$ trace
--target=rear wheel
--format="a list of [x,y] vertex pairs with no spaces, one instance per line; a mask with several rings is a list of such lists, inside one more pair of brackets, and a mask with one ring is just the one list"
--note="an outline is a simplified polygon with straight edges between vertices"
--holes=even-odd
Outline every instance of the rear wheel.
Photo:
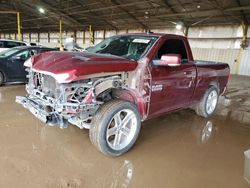
[[211,86],[206,92],[203,97],[202,99],[197,105],[195,109],[196,113],[201,116],[204,117],[210,117],[214,112],[216,108],[218,102],[218,98],[219,94],[217,87],[213,86]]
[[100,108],[94,116],[92,122],[89,133],[90,139],[93,144],[97,147],[97,149],[106,155],[111,156],[118,156],[123,154],[131,149],[137,139],[140,129],[141,125],[140,116],[135,105],[129,102],[122,101],[116,100],[107,103],[100,107]]

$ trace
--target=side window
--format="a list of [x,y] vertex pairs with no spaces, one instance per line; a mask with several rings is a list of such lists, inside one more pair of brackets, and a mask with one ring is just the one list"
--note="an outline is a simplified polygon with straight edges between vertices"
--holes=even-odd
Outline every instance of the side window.
[[19,46],[19,43],[18,42],[8,41],[6,43],[6,48],[11,48]]
[[161,56],[165,54],[180,54],[181,56],[181,63],[183,64],[188,62],[187,52],[183,41],[178,39],[168,39],[162,46],[159,50],[155,58],[156,59],[161,59]]
[[31,57],[33,53],[32,50],[25,50],[15,55],[16,59],[25,60],[26,60]]
[[0,48],[4,48],[4,41],[0,41]]

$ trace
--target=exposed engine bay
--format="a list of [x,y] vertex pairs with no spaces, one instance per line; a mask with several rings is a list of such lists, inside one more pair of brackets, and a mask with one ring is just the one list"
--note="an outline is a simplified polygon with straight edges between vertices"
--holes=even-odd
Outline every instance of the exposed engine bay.
[[26,86],[26,90],[29,95],[28,97],[17,97],[16,102],[23,104],[27,108],[39,119],[45,123],[53,125],[59,125],[60,128],[65,128],[68,126],[68,122],[77,126],[82,129],[83,128],[89,128],[89,124],[91,121],[92,116],[101,104],[107,100],[111,98],[110,94],[104,91],[113,88],[113,89],[122,87],[122,82],[121,75],[111,76],[104,78],[94,78],[86,80],[77,81],[73,83],[65,84],[58,84],[55,79],[51,76],[29,70],[29,82]]

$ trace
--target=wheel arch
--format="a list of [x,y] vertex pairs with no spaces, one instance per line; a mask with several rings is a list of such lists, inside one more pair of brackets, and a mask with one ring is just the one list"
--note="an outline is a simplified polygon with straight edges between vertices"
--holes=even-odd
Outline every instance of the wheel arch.
[[0,73],[4,74],[3,75],[3,81],[6,82],[7,80],[7,75],[5,73],[2,69],[0,69]]
[[210,82],[207,89],[208,89],[213,86],[217,88],[220,95],[220,84],[218,80],[214,80]]
[[112,89],[112,96],[115,98],[126,101],[133,103],[136,106],[139,113],[141,117],[141,118],[145,117],[146,113],[146,104],[142,97],[137,94],[137,93],[132,90],[126,89]]

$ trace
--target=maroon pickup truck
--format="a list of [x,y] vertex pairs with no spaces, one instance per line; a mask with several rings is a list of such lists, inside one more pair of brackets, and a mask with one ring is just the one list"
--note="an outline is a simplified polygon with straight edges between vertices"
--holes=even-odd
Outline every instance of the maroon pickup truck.
[[20,103],[39,119],[45,123],[63,128],[67,127],[69,123],[75,125],[81,129],[88,129],[91,142],[103,153],[110,156],[118,156],[128,151],[134,144],[138,136],[142,121],[159,116],[165,113],[191,107],[199,115],[205,117],[211,116],[215,110],[219,96],[225,91],[230,73],[228,64],[215,62],[194,61],[190,47],[186,38],[182,36],[164,34],[146,33],[144,34],[131,34],[114,36],[105,40],[84,52],[47,52],[34,57],[25,62],[28,72],[29,81],[26,87],[28,93],[27,97],[16,96],[16,102]]

